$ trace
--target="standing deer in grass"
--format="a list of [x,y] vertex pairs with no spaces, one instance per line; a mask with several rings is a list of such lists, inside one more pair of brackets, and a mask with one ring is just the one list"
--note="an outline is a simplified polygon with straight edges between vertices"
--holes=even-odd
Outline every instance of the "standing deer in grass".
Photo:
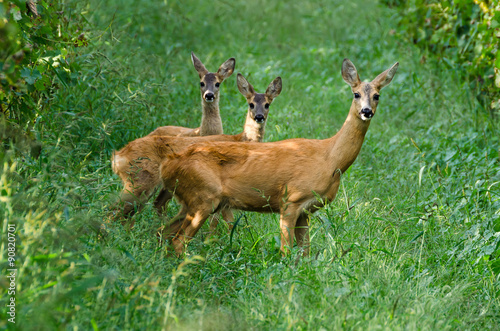
[[191,58],[194,66],[200,77],[200,88],[202,100],[202,117],[201,126],[194,129],[176,126],[167,126],[159,127],[148,135],[188,137],[215,135],[223,134],[223,129],[222,122],[219,111],[219,92],[220,84],[233,73],[235,65],[235,59],[231,58],[227,60],[221,65],[216,73],[209,72],[200,60],[196,57],[194,53],[191,53]]
[[[200,137],[177,137],[149,135],[131,142],[119,151],[114,153],[112,160],[113,171],[121,177],[124,186],[121,195],[121,201],[124,205],[122,211],[116,216],[130,216],[149,199],[157,187],[162,185],[159,175],[159,168],[163,160],[169,155],[181,152],[193,143],[200,141],[220,141],[243,142],[250,141],[261,142],[264,136],[266,122],[270,106],[274,99],[282,92],[282,82],[279,76],[271,82],[264,94],[256,93],[252,85],[239,73],[237,79],[237,84],[240,91],[245,97],[248,103],[248,109],[243,132],[236,135],[215,135]],[[159,212],[172,196],[168,190],[161,190],[155,202],[155,206]],[[226,212],[224,220],[232,221],[232,214]]]
[[203,142],[195,144],[179,155],[171,155],[162,163],[160,171],[165,189],[175,194],[185,211],[185,217],[170,223],[170,229],[178,230],[171,242],[178,256],[183,253],[186,245],[194,236],[211,213],[226,209],[237,209],[247,211],[280,213],[281,249],[284,255],[293,246],[294,235],[305,256],[309,254],[309,215],[323,206],[325,201],[330,202],[334,199],[339,188],[341,174],[345,172],[355,160],[362,146],[364,138],[378,104],[380,90],[391,82],[398,68],[398,62],[368,83],[361,81],[354,65],[348,59],[344,59],[342,66],[342,77],[351,87],[354,97],[346,120],[339,132],[329,139],[320,140],[306,139],[293,139],[275,142],[257,144],[253,143],[239,144],[227,142]]

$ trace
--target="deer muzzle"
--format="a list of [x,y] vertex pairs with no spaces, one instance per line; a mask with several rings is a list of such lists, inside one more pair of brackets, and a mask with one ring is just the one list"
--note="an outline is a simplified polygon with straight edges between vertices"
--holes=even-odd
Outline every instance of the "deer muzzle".
[[374,115],[374,114],[371,108],[363,108],[360,113],[362,119],[365,120],[370,120]]
[[210,92],[207,91],[204,95],[204,97],[205,101],[210,103],[214,101],[215,100],[215,96],[214,93]]
[[256,114],[254,118],[254,120],[258,123],[263,123],[265,120],[265,118],[263,114]]

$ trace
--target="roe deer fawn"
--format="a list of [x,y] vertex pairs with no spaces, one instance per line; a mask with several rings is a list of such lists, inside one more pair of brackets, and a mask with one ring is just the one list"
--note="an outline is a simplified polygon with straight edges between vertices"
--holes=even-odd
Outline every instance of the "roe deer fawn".
[[212,73],[208,71],[200,60],[199,60],[192,51],[191,58],[194,66],[200,77],[200,86],[202,101],[202,115],[201,126],[194,129],[176,126],[167,126],[159,127],[148,135],[191,137],[223,134],[222,122],[219,111],[219,88],[221,83],[233,73],[235,65],[235,59],[231,58],[227,60],[221,65],[216,73]]
[[[135,212],[134,203],[140,208],[146,202],[161,183],[159,175],[159,168],[162,161],[169,155],[180,152],[197,141],[227,141],[238,142],[251,141],[260,142],[263,138],[270,104],[282,91],[282,82],[280,77],[275,78],[269,85],[265,94],[256,93],[253,86],[239,73],[237,79],[238,88],[248,101],[248,108],[243,132],[236,135],[216,135],[200,137],[184,137],[154,136],[150,135],[132,141],[119,151],[113,153],[112,164],[113,171],[121,177],[124,186],[121,195],[121,200],[124,205],[120,216],[131,216]],[[159,212],[171,196],[170,192],[162,190],[154,203]],[[233,217],[230,213],[225,219]]]
[[170,230],[178,230],[172,240],[175,251],[178,255],[183,253],[185,246],[193,237],[211,213],[226,209],[237,209],[248,211],[280,213],[281,249],[284,255],[293,246],[294,234],[305,256],[309,254],[308,215],[323,206],[323,202],[317,200],[318,196],[329,203],[335,198],[340,182],[340,175],[346,171],[355,160],[360,150],[371,119],[375,114],[379,99],[379,91],[391,82],[398,68],[398,62],[368,83],[361,81],[355,67],[348,59],[344,59],[342,66],[342,77],[351,87],[354,97],[346,120],[339,132],[329,139],[320,140],[306,139],[294,139],[258,144],[252,143],[238,144],[227,142],[202,142],[194,144],[179,155],[171,155],[161,165],[160,174],[163,180],[164,188],[175,194],[185,211],[185,218],[170,222]]

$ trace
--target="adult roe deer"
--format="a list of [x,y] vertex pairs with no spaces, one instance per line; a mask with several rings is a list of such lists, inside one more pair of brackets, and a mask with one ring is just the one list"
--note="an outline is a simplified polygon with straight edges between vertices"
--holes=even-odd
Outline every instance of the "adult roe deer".
[[227,142],[201,142],[193,145],[179,155],[171,155],[162,163],[160,171],[163,180],[164,188],[175,194],[185,211],[185,218],[171,222],[170,229],[177,232],[171,242],[178,256],[183,253],[185,245],[191,240],[210,214],[227,208],[261,212],[280,212],[281,250],[286,255],[286,246],[292,248],[294,235],[305,256],[309,254],[308,214],[320,208],[323,204],[318,198],[330,202],[334,199],[339,187],[341,173],[345,172],[355,160],[360,150],[371,119],[375,113],[378,103],[380,90],[391,82],[398,68],[398,63],[380,74],[372,81],[368,83],[361,81],[354,65],[348,59],[344,59],[342,66],[342,77],[351,87],[354,97],[347,118],[339,132],[329,139],[320,140],[306,139],[294,139],[258,144],[252,143],[238,144]]
[[[256,93],[254,88],[242,75],[238,73],[237,82],[239,90],[246,98],[248,105],[247,114],[243,132],[236,135],[215,135],[199,137],[178,137],[149,135],[132,141],[119,151],[114,153],[112,159],[112,167],[114,172],[120,176],[124,185],[121,195],[121,200],[124,205],[120,216],[128,217],[134,214],[135,210],[134,203],[139,209],[149,199],[161,182],[159,175],[159,168],[162,161],[169,155],[181,152],[193,143],[201,141],[221,141],[242,142],[249,141],[260,142],[263,138],[270,105],[281,92],[282,88],[282,81],[280,77],[275,78],[269,85],[264,94]],[[155,202],[155,206],[159,211],[171,197],[170,191],[161,190]],[[230,221],[233,214],[227,214]]]
[[194,66],[200,77],[200,88],[202,100],[202,118],[200,127],[194,129],[177,126],[167,126],[159,127],[149,134],[150,135],[189,137],[216,135],[223,134],[223,128],[219,110],[219,92],[220,84],[233,73],[235,65],[235,59],[231,58],[227,60],[221,65],[216,73],[209,72],[192,51],[191,58]]

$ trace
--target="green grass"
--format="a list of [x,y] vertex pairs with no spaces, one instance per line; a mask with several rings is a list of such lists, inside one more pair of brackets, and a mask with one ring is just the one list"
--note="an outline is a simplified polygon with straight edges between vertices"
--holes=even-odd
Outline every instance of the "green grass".
[[[395,35],[397,12],[369,1],[297,1],[292,3],[275,1],[90,1],[76,5],[91,25],[91,45],[76,53],[82,64],[78,82],[55,93],[49,112],[40,115],[34,134],[44,145],[40,159],[1,150],[2,166],[16,164],[12,171],[2,167],[0,211],[4,233],[7,221],[18,225],[18,321],[14,329],[162,329],[176,330],[309,329],[498,329],[500,325],[500,203],[499,130],[495,119],[489,118],[456,75],[432,59],[421,65],[419,50]],[[355,64],[362,79],[371,79],[397,61],[401,64],[393,82],[382,91],[380,104],[357,160],[344,176],[336,201],[313,215],[311,227],[311,258],[300,259],[295,251],[284,259],[279,252],[279,216],[241,213],[233,239],[221,224],[216,235],[208,239],[206,225],[189,246],[185,259],[166,258],[165,248],[158,245],[154,232],[162,223],[150,204],[134,217],[136,226],[130,232],[120,225],[110,226],[107,237],[100,236],[98,230],[121,187],[119,179],[112,173],[109,161],[112,151],[164,124],[197,127],[201,116],[198,77],[189,59],[192,50],[212,72],[227,58],[236,57],[236,72],[242,72],[260,93],[279,74],[283,80],[283,92],[272,104],[265,138],[266,142],[298,137],[327,138],[340,128],[351,104],[351,92],[340,76],[342,59],[347,57]],[[241,132],[247,104],[237,90],[235,74],[222,84],[220,106],[226,134]],[[178,208],[172,202],[168,215],[173,216]],[[1,289],[1,306],[9,296]],[[2,319],[0,328],[13,327]]]

